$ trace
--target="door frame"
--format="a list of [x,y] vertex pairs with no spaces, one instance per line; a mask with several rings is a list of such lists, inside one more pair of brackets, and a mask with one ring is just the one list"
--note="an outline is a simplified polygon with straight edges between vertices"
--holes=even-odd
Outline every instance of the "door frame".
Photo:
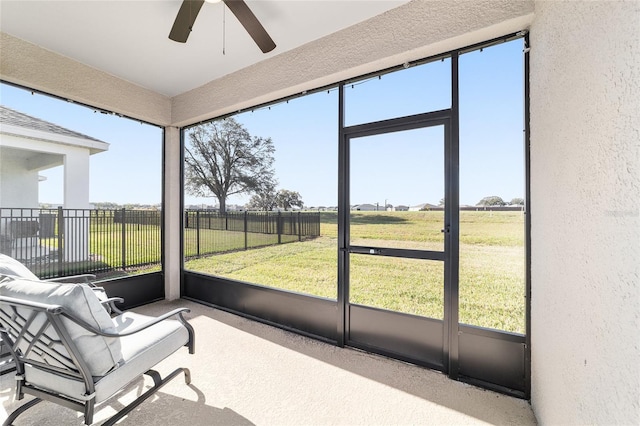
[[[442,370],[446,373],[457,372],[457,365],[452,365],[452,347],[457,347],[458,305],[457,284],[457,250],[459,209],[458,204],[458,174],[457,141],[453,138],[452,109],[407,116],[341,128],[339,148],[338,253],[338,338],[339,344],[358,347]],[[444,251],[413,250],[356,246],[350,246],[350,139],[411,130],[429,128],[443,125],[445,201],[444,222]],[[439,261],[444,261],[444,317],[440,320],[349,304],[349,258],[351,253]],[[351,309],[369,318],[371,324],[377,315],[385,315],[384,321],[379,321],[377,325],[396,323],[398,328],[409,330],[404,336],[395,336],[395,346],[405,350],[397,350],[376,344],[376,338],[354,340],[351,335],[352,325]],[[435,343],[434,334],[441,334],[441,357],[432,350]],[[362,331],[361,336],[370,336],[378,332],[373,329]]]

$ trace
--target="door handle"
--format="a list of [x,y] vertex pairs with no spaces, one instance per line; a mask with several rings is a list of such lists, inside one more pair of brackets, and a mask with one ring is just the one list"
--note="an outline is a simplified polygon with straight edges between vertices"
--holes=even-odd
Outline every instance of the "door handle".
[[450,233],[450,226],[446,225],[448,226],[444,226],[446,227],[440,230],[442,231],[440,232],[448,234]]

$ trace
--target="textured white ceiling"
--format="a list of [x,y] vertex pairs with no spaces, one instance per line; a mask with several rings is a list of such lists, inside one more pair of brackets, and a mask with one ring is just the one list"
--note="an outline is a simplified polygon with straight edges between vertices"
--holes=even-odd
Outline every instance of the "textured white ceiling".
[[0,0],[0,27],[1,31],[159,93],[172,97],[211,81],[378,15],[408,2],[405,0],[345,0],[339,1],[317,0],[246,0],[249,6],[276,43],[276,49],[266,55],[262,53],[231,12],[220,3],[216,4],[205,3],[196,21],[192,32],[186,44],[170,41],[168,35],[182,0],[110,1],[87,0],[61,1],[54,0],[32,1]]

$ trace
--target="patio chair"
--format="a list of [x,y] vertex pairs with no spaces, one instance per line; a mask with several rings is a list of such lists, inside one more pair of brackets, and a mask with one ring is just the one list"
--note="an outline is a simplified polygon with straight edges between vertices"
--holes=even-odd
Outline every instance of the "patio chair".
[[54,283],[8,276],[0,277],[0,333],[16,363],[16,398],[21,401],[26,393],[36,397],[17,409],[7,419],[3,425],[9,425],[21,414],[42,400],[47,400],[84,413],[84,424],[92,424],[96,404],[107,400],[130,383],[145,374],[153,378],[154,386],[109,419],[104,425],[112,425],[156,392],[169,381],[184,372],[186,384],[190,383],[190,371],[185,368],[178,368],[163,378],[151,368],[185,345],[193,355],[195,338],[193,329],[183,317],[183,313],[190,311],[185,308],[177,309],[155,318],[129,312],[125,312],[112,318],[102,306],[96,294],[87,284],[67,283]]
[[[48,279],[42,281],[49,282],[86,283],[91,287],[98,297],[103,306],[110,315],[118,315],[122,313],[116,305],[117,302],[122,302],[122,298],[109,298],[104,288],[95,285],[91,280],[95,280],[96,276],[92,274],[82,274],[77,275]],[[38,280],[38,277],[31,272],[25,265],[10,256],[0,253],[0,280],[5,277],[24,278],[30,280]],[[0,376],[15,371],[15,364],[6,344],[0,336]]]
[[24,260],[27,260],[37,256],[38,238],[39,225],[37,220],[31,220],[22,218],[17,220],[13,220],[9,222],[9,229],[11,241],[11,255]]

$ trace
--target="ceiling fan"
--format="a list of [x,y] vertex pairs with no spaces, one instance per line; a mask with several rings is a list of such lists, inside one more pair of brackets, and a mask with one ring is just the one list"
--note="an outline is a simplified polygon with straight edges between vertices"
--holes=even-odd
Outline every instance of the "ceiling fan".
[[[244,0],[222,0],[236,17],[264,54],[269,52],[277,46],[253,13],[246,4]],[[182,43],[186,42],[194,24],[196,18],[205,0],[183,0],[169,35],[169,39]]]

